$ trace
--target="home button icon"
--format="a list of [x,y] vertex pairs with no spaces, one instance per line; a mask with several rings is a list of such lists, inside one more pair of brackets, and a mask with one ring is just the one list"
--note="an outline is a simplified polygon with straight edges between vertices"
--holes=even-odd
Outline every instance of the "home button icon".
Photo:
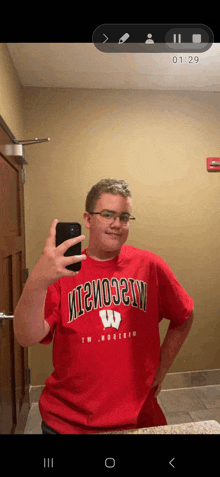
[[115,459],[110,457],[108,458],[106,458],[105,461],[105,465],[107,468],[111,468],[115,467]]

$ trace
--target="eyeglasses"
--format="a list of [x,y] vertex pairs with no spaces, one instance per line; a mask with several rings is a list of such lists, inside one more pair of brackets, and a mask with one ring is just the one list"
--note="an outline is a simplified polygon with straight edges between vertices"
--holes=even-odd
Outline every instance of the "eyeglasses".
[[135,220],[135,217],[132,216],[128,213],[117,214],[115,211],[105,210],[100,211],[102,212],[90,212],[91,215],[99,215],[107,222],[115,221],[115,220],[118,216],[122,224],[126,224],[130,221],[128,220]]

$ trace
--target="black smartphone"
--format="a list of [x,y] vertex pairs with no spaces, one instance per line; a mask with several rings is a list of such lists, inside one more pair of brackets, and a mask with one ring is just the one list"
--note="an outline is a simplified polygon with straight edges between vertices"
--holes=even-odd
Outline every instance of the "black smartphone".
[[[78,223],[74,222],[70,223],[66,223],[58,222],[56,226],[56,246],[58,246],[62,243],[67,240],[81,235],[81,225]],[[68,257],[76,255],[81,255],[81,242],[71,247],[64,253],[64,257]],[[79,271],[81,268],[81,262],[77,262],[70,265],[66,266],[67,269],[73,271]]]

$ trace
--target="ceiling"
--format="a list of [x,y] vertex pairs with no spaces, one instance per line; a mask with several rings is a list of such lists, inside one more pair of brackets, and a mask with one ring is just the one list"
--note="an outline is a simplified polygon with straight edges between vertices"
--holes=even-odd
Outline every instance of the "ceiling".
[[[220,92],[220,44],[213,44],[209,50],[203,53],[191,54],[192,57],[199,56],[199,63],[189,63],[190,54],[177,54],[178,60],[175,64],[172,57],[176,54],[166,53],[102,53],[91,43],[6,43],[11,57],[18,74],[22,86],[73,88],[82,88],[152,90],[184,90],[213,91]],[[182,63],[180,57],[184,57],[187,61]]]

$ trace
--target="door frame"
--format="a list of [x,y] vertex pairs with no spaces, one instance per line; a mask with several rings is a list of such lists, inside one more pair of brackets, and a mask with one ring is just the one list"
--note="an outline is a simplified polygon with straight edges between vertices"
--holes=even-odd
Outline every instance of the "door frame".
[[[12,385],[15,388],[11,390],[13,394],[14,399],[13,406],[14,406],[13,413],[13,419],[15,423],[11,431],[11,434],[23,434],[26,425],[27,419],[28,414],[30,409],[30,403],[29,388],[30,384],[29,380],[28,363],[28,348],[23,348],[23,362],[24,384],[24,389],[25,391],[23,395],[22,405],[20,409],[17,408],[16,398],[15,379],[15,374],[12,378]],[[25,234],[24,211],[24,190],[23,185],[19,188],[20,200],[20,212],[22,211],[22,218],[19,223],[20,229],[20,234],[24,239],[24,249],[22,255],[22,271],[23,269],[22,286],[24,287],[26,276],[25,270],[26,270],[25,242]],[[15,141],[15,137],[0,114],[0,125],[12,143]],[[12,335],[12,345],[11,349],[13,354],[12,360],[14,364],[15,363],[14,359],[15,343]],[[13,166],[15,166],[15,164],[11,158],[7,157],[7,161]],[[21,173],[22,165],[19,169],[19,174]],[[18,183],[21,185],[21,176]],[[13,329],[12,323],[10,325]]]

